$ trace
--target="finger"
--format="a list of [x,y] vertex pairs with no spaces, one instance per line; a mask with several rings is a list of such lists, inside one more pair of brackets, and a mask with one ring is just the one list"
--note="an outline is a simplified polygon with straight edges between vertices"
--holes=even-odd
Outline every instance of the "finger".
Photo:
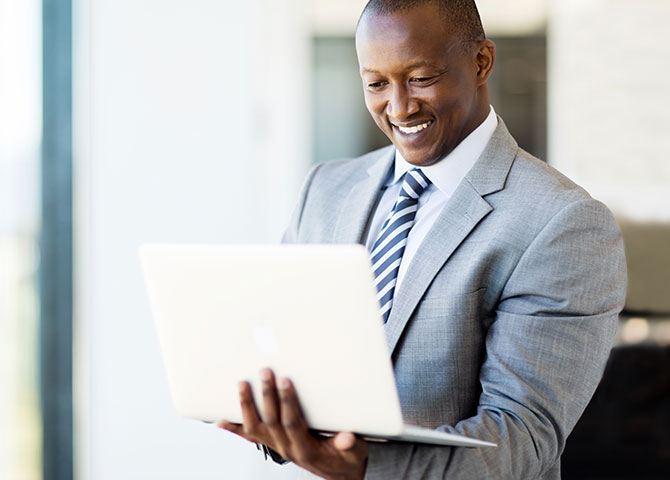
[[369,446],[368,442],[363,440],[352,433],[346,432],[341,432],[331,439],[331,441],[333,446],[340,454],[342,458],[351,464],[361,464],[367,456],[369,452]]
[[318,442],[309,432],[307,423],[299,403],[298,398],[293,385],[289,380],[284,378],[279,380],[278,385],[281,412],[280,416],[283,427],[296,455],[309,461],[317,450],[319,445]]
[[[260,428],[260,418],[253,398],[250,383],[243,381],[238,384],[240,396],[240,404],[242,412],[243,422],[243,429],[245,433],[245,438],[251,439],[255,440],[261,433]],[[261,441],[264,439],[258,439]]]
[[343,451],[347,451],[353,449],[356,445],[356,437],[353,433],[347,432],[340,432],[335,436],[333,440],[333,444],[337,450]]
[[243,425],[239,424],[232,423],[224,421],[220,421],[216,423],[216,427],[223,429],[232,433],[250,442],[255,442],[255,440],[249,437],[245,431]]
[[229,422],[224,420],[220,420],[214,423],[217,428],[220,428],[228,430],[232,428],[239,427],[241,427],[241,424],[237,423]]
[[271,369],[261,369],[260,373],[262,384],[263,406],[263,420],[270,428],[276,428],[280,422],[280,417],[279,398],[275,382],[274,374]]
[[262,383],[263,403],[263,421],[267,427],[269,432],[273,439],[272,445],[280,452],[286,452],[289,446],[289,442],[280,419],[281,414],[280,409],[279,397],[276,386],[274,374],[271,369],[261,369],[260,375]]

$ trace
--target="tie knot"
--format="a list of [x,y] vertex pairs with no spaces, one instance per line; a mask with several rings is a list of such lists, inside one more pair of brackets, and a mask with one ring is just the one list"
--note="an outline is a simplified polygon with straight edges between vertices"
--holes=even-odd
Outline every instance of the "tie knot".
[[407,171],[404,177],[400,195],[403,196],[414,199],[418,199],[418,198],[424,190],[431,182],[420,169],[414,168],[408,171]]

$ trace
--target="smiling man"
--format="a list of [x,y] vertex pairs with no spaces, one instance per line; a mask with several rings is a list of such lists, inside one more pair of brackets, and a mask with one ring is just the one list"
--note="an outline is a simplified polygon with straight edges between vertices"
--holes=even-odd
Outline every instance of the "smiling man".
[[498,448],[457,448],[405,443],[370,444],[345,431],[327,440],[312,437],[300,412],[298,396],[289,379],[276,380],[270,370],[262,371],[264,418],[258,417],[247,382],[239,385],[244,424],[220,423],[222,427],[269,448],[317,475],[328,478],[560,479],[560,456],[567,437],[594,392],[606,362],[625,294],[625,265],[620,234],[610,212],[571,181],[518,147],[489,102],[487,84],[495,62],[495,45],[485,38],[474,0],[370,0],[362,14],[355,38],[367,109],[393,145],[357,158],[320,164],[310,172],[286,237],[286,242],[363,243],[369,247],[405,422],[497,442]]
[[[356,37],[357,51],[364,87],[366,105],[376,123],[393,143],[406,162],[418,166],[429,166],[443,159],[488,117],[490,109],[486,82],[492,72],[495,56],[495,44],[485,38],[474,2],[411,2],[370,2],[359,24]],[[403,15],[403,21],[398,21],[398,15]]]

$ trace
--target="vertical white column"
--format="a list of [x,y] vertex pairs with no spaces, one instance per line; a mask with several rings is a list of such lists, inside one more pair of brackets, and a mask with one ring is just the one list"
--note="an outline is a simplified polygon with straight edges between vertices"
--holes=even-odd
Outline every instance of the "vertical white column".
[[273,0],[256,0],[250,3],[250,24],[245,40],[252,74],[246,78],[251,92],[247,100],[252,116],[252,161],[253,181],[262,186],[259,190],[263,210],[266,214],[264,232],[270,240],[278,240],[282,235],[297,198],[301,184],[312,160],[311,129],[312,93],[310,85],[311,77],[311,47],[310,6],[308,0],[277,1]]
[[225,242],[276,241],[280,237],[308,164],[308,95],[306,91],[309,57],[301,2],[224,2],[217,0],[77,0],[75,4],[75,106],[76,406],[77,478],[109,480],[258,478],[291,478],[296,470],[265,462],[253,446],[213,427],[180,418],[173,410],[139,268],[137,249],[142,242]]

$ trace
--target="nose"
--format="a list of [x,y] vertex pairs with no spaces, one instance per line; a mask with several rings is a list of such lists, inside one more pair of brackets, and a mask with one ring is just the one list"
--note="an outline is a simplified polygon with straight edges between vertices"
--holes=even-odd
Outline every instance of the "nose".
[[411,93],[407,87],[403,85],[397,85],[390,91],[390,97],[387,102],[386,109],[387,115],[392,118],[401,121],[406,119],[415,113],[419,111],[419,103],[411,94]]

